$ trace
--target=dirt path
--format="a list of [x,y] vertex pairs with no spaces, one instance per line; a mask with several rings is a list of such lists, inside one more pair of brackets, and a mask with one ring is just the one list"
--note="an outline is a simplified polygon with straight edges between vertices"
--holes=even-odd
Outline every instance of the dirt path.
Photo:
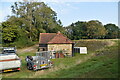
[[20,54],[27,52],[36,52],[38,47],[38,44],[35,45],[30,47],[29,47],[21,49],[19,49],[18,48],[17,53]]

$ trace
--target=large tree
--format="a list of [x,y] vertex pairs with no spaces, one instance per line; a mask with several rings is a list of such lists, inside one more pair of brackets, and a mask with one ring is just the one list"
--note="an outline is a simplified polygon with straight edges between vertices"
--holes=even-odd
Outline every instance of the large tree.
[[102,24],[102,23],[97,20],[92,20],[88,22],[87,25],[87,34],[88,38],[92,39],[95,38],[104,38],[107,32],[103,25]]
[[86,22],[82,22],[78,21],[79,22],[73,23],[69,26],[65,28],[66,30],[66,35],[71,39],[75,40],[82,39],[82,38],[85,39],[87,38],[86,34],[87,36],[86,30],[87,32],[87,23]]
[[120,32],[120,31],[119,27],[114,24],[110,24],[112,23],[108,24],[104,25],[104,26],[106,29],[108,33],[106,34],[105,38],[111,39],[115,38],[119,38],[119,35],[118,35]]
[[52,9],[42,2],[32,2],[26,1],[28,2],[14,2],[16,3],[12,6],[10,7],[12,7],[12,11],[14,15],[14,17],[13,15],[14,21],[16,17],[17,19],[20,23],[20,24],[18,23],[20,27],[25,29],[26,31],[26,33],[28,37],[30,40],[34,40],[34,39],[38,38],[40,32],[58,32],[56,31],[61,30],[62,32],[62,28],[61,21],[59,20],[57,20],[57,15]]

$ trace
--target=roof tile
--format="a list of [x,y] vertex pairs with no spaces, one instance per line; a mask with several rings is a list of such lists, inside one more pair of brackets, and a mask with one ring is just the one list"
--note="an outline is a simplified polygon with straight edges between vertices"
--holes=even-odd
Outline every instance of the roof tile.
[[47,44],[56,34],[57,33],[40,33],[40,36],[39,43],[43,44]]
[[44,44],[65,44],[68,43],[66,44],[74,43],[72,41],[62,34],[63,33],[58,32],[57,34],[55,33],[40,33],[40,39],[39,43]]

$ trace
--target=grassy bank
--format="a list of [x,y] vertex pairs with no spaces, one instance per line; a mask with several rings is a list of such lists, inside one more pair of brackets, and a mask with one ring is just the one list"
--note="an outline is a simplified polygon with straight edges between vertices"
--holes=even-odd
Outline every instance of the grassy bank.
[[[53,78],[51,77],[58,78],[117,78],[118,76],[118,47],[117,45],[113,45],[115,46],[107,47],[104,49],[100,51],[98,50],[97,52],[99,53],[95,53],[94,57],[88,59],[84,62],[80,62],[82,63],[76,65],[72,67],[66,68],[61,69],[55,72],[50,73],[50,74],[40,76],[46,78],[50,77]],[[81,61],[82,59],[82,58],[80,59]],[[80,54],[79,56],[81,56]],[[79,61],[79,59],[77,60]]]
[[118,52],[118,45],[120,42],[119,42],[116,40],[82,40],[78,41],[75,42],[79,43],[75,45],[79,46],[87,46],[89,50],[87,55],[82,55],[75,53],[77,54],[73,57],[69,58],[53,59],[52,61],[54,61],[54,67],[50,68],[51,69],[40,70],[36,72],[28,70],[27,71],[26,64],[25,60],[24,60],[27,55],[35,55],[35,53],[27,53],[19,54],[19,55],[22,60],[22,65],[21,70],[20,72],[4,73],[3,72],[3,77],[6,78],[78,78],[76,77],[81,78],[116,78],[118,74],[117,72],[118,70],[117,64],[118,64],[117,60]]

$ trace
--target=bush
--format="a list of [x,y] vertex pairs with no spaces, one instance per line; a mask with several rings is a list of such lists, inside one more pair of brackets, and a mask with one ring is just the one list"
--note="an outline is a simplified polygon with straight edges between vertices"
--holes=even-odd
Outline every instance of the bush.
[[26,38],[28,37],[21,37],[13,44],[15,44],[17,48],[22,48],[34,45],[34,42],[33,42],[28,39]]

